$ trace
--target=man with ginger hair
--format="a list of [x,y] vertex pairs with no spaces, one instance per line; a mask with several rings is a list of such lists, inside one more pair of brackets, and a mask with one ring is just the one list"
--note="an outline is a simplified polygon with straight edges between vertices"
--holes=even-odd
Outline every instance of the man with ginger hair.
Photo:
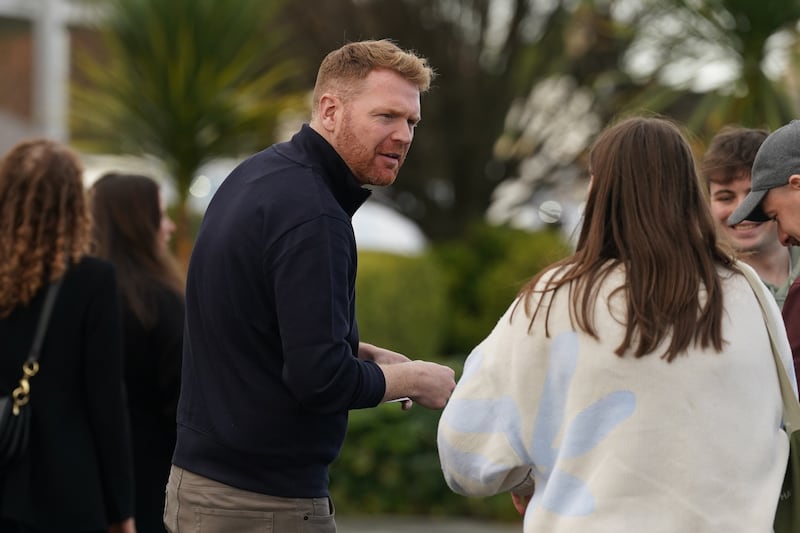
[[328,466],[338,455],[345,435],[348,411],[398,399],[406,410],[413,401],[429,408],[442,409],[455,386],[453,370],[442,365],[416,360],[360,341],[355,312],[356,245],[350,218],[371,193],[364,186],[391,186],[404,162],[420,119],[420,94],[428,90],[434,73],[425,60],[387,40],[348,43],[327,55],[320,66],[314,91],[311,120],[286,143],[277,144],[250,157],[231,172],[210,203],[193,250],[187,280],[182,385],[177,417],[178,437],[167,493],[165,524],[171,532],[190,530],[202,522],[204,531],[262,531],[269,525],[278,532],[334,532],[336,527],[328,491]]

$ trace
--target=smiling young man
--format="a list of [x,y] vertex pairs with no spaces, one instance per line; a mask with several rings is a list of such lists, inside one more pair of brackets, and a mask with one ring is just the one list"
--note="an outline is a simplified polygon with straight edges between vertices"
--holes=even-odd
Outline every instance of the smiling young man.
[[207,532],[278,531],[288,533],[329,533],[337,530],[328,491],[328,466],[338,455],[346,432],[348,410],[375,406],[384,401],[405,398],[404,409],[413,401],[430,408],[442,409],[455,386],[453,371],[445,366],[418,360],[361,342],[355,316],[356,245],[350,218],[371,193],[364,186],[388,186],[395,180],[409,150],[420,115],[420,94],[428,90],[433,73],[425,60],[387,40],[350,43],[330,53],[321,64],[315,86],[311,119],[290,141],[272,146],[241,163],[226,179],[209,205],[193,250],[187,278],[182,384],[177,418],[178,436],[167,493],[165,523],[171,532],[203,529]]
[[720,233],[739,253],[742,260],[752,266],[770,290],[779,306],[783,304],[791,284],[800,274],[800,247],[784,247],[778,237],[776,225],[773,221],[754,221],[746,220],[734,225],[728,224],[728,218],[743,201],[751,189],[751,170],[757,151],[768,135],[767,130],[736,127],[729,126],[722,129],[710,142],[701,162],[702,175],[706,183],[709,194],[709,206]]
[[[800,121],[794,120],[770,134],[760,147],[753,163],[751,190],[739,206],[728,219],[728,224],[735,225],[747,220],[757,222],[774,221],[780,242],[785,246],[800,246]],[[783,306],[782,312],[793,354],[796,376],[800,379],[800,277],[790,287]]]

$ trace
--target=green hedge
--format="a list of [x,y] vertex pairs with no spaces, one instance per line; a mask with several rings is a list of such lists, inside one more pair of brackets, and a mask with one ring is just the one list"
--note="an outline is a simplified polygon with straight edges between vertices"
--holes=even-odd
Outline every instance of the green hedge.
[[[349,429],[341,455],[332,466],[330,490],[338,512],[344,515],[374,515],[383,514],[470,517],[507,521],[519,520],[519,516],[513,508],[508,493],[490,498],[467,498],[452,492],[446,485],[440,467],[436,445],[436,435],[440,411],[430,410],[417,405],[407,412],[402,411],[398,404],[385,404],[373,409],[351,411]],[[460,376],[463,358],[441,361],[454,368]]]
[[571,249],[558,231],[547,230],[533,233],[508,227],[480,224],[473,227],[461,240],[439,246],[434,252],[444,276],[448,292],[447,299],[450,310],[445,341],[442,347],[444,353],[467,353],[491,331],[500,317],[512,302],[521,287],[534,275],[547,266],[571,253]]
[[[524,283],[541,269],[569,253],[569,248],[557,231],[533,233],[507,228],[476,225],[460,241],[436,246],[425,256],[409,257],[373,252],[360,252],[357,285],[357,313],[362,340],[407,354],[411,358],[438,361],[452,367],[460,377],[465,355],[489,333]],[[416,406],[409,412],[403,412],[396,403],[352,412],[347,436],[341,455],[331,467],[331,494],[341,514],[389,514],[440,515],[511,521],[520,520],[507,494],[481,499],[467,498],[454,493],[445,485],[438,459],[436,436],[440,412]]]
[[503,227],[480,224],[475,226],[460,240],[436,246],[426,255],[410,257],[378,252],[360,252],[356,286],[357,317],[362,340],[399,351],[417,359],[434,359],[442,354],[466,354],[487,335],[513,300],[521,286],[540,270],[570,253],[570,248],[558,231],[531,232]]
[[356,290],[356,310],[361,340],[402,353],[413,359],[430,359],[439,356],[445,333],[446,292],[438,265],[430,255],[406,256],[376,252],[360,252]]

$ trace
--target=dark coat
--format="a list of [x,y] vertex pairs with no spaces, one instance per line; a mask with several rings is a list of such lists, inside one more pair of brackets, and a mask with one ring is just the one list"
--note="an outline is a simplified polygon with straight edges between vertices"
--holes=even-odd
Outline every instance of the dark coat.
[[[121,321],[114,270],[108,262],[86,257],[67,271],[55,304],[41,352],[39,373],[31,380],[32,431],[28,453],[22,460],[0,475],[0,511],[3,517],[42,531],[75,531],[104,530],[108,524],[119,522],[133,515],[132,476],[129,428],[123,379]],[[8,318],[0,320],[0,393],[7,394],[16,386],[21,373],[21,364],[27,356],[46,290],[42,289],[29,306],[17,308]]]
[[799,385],[800,383],[800,278],[797,278],[792,284],[788,292],[782,308],[782,314],[786,328],[788,339],[792,350],[795,372]]
[[176,412],[180,383],[180,367],[184,309],[183,296],[164,286],[154,283],[148,294],[156,311],[153,325],[145,326],[126,305],[123,310],[125,375],[128,396],[133,444],[133,456],[135,475],[135,514],[137,533],[164,532],[163,519],[165,493],[176,437]]

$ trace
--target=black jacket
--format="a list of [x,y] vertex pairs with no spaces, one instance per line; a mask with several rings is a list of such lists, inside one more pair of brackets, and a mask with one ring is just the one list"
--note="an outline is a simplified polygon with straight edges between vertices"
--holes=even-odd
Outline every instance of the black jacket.
[[341,158],[325,140],[307,125],[287,143],[276,145],[247,159],[228,176],[210,203],[193,250],[188,273],[181,394],[178,409],[178,439],[173,463],[190,471],[242,489],[282,497],[322,497],[327,495],[327,468],[338,454],[345,435],[348,409],[377,406],[386,390],[383,374],[376,364],[356,358],[359,339],[355,316],[355,284],[357,256],[351,216],[369,195],[356,181]]
[[[133,515],[132,476],[128,423],[123,382],[122,344],[120,318],[115,276],[111,265],[101,260],[87,257],[67,271],[54,306],[40,356],[40,371],[31,381],[32,432],[28,452],[22,461],[0,475],[0,511],[4,517],[42,531],[98,531]],[[6,394],[16,386],[31,344],[46,290],[42,289],[29,306],[17,308],[9,317],[0,320],[0,393]]]
[[147,296],[154,307],[155,323],[144,325],[127,305],[123,305],[125,377],[130,415],[133,449],[133,460],[135,475],[135,514],[137,533],[164,533],[163,515],[166,486],[176,439],[176,409],[179,392],[184,309],[183,296],[154,280],[147,289]]

